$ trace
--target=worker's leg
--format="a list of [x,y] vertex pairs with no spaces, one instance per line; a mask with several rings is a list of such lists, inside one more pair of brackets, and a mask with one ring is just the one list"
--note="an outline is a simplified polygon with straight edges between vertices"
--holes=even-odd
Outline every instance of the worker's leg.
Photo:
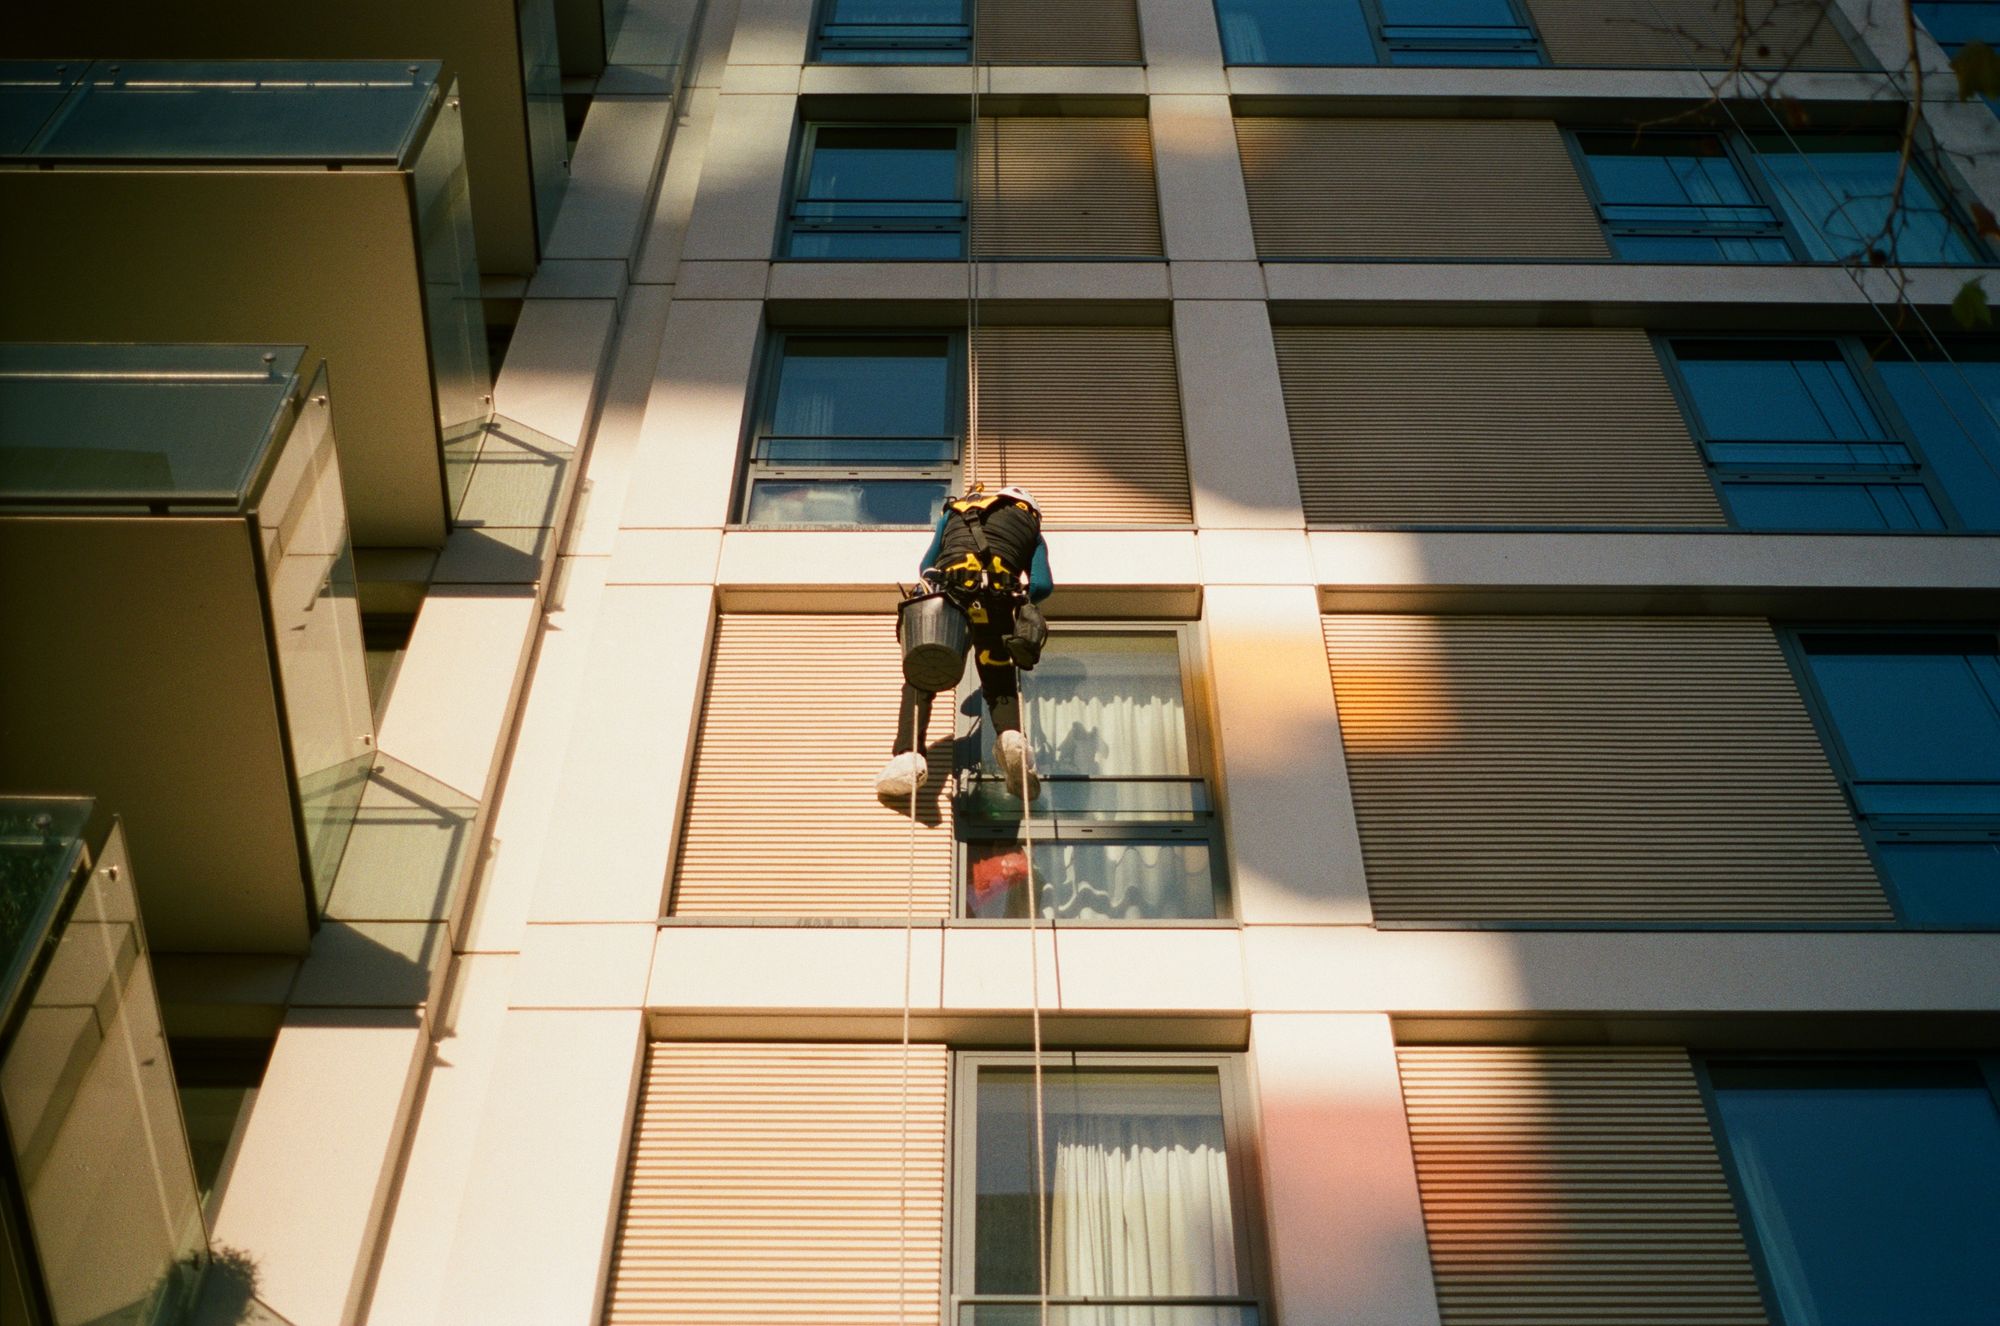
[[893,753],[898,754],[921,750],[924,743],[935,695],[904,682],[898,715],[898,723]]
[[1019,675],[1003,642],[1007,624],[996,622],[987,639],[977,630],[974,635],[975,657],[983,695],[993,729],[995,756],[1010,792],[1032,802],[1039,794],[1039,779],[1034,770],[1031,752],[1020,728]]

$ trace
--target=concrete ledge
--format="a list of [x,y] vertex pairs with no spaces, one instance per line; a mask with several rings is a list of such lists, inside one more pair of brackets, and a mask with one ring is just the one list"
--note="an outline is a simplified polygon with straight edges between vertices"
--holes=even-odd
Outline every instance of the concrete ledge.
[[[1550,117],[1606,115],[1624,124],[1708,100],[1710,85],[1701,70],[1564,67],[1502,68],[1448,67],[1314,67],[1234,66],[1227,68],[1229,90],[1243,108],[1259,99],[1311,98],[1318,113]],[[1770,91],[1746,86],[1743,101],[1755,101],[1765,95],[1794,97],[1802,101],[1844,103],[1863,116],[1894,121],[1897,101],[1884,74],[1864,71],[1795,71],[1778,77]]]
[[575,149],[567,193],[545,253],[547,259],[633,259],[651,206],[652,190],[671,124],[672,99],[619,96],[593,105]]
[[[778,261],[771,266],[768,288],[769,299],[795,301],[947,301],[962,306],[967,294],[966,266],[961,262],[906,263]],[[1066,303],[1139,301],[1164,302],[1172,295],[1165,261],[1060,262],[1056,261],[981,261],[977,276],[982,300]]]
[[1759,614],[1856,614],[1887,617],[1984,617],[2000,613],[2000,538],[1971,536],[1787,535],[1732,533],[1407,532],[1318,530],[1308,535],[1322,605],[1329,610],[1404,611],[1492,610],[1503,602],[1517,610],[1749,612]]
[[[972,66],[829,64],[805,65],[798,87],[803,96],[932,96],[969,100],[973,75]],[[1148,92],[1145,67],[1137,65],[1108,65],[1100,66],[983,66],[982,95],[1008,96],[1143,97]]]

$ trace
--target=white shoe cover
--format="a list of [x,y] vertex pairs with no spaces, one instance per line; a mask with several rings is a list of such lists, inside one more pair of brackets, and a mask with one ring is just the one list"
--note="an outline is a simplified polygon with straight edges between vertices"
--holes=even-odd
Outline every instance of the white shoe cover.
[[893,757],[879,774],[876,783],[877,795],[884,800],[899,800],[911,797],[924,783],[928,774],[927,762],[921,753],[907,752]]
[[[1027,802],[1032,802],[1040,796],[1040,780],[1032,765],[1032,757],[1025,738],[1019,731],[1009,730],[1000,733],[996,744],[996,754],[1009,792]],[[1025,775],[1026,787],[1025,793],[1021,785]]]

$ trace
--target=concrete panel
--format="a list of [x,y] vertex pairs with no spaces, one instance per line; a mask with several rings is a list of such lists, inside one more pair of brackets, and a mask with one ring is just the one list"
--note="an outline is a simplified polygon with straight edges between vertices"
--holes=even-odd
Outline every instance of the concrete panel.
[[[1239,930],[1235,927],[1146,929],[1142,927],[1062,926],[1055,931],[1061,1006],[1066,1010],[1241,1010],[1246,1006]],[[947,942],[948,959],[958,957],[955,945]]]
[[[840,531],[770,531],[735,529],[724,535],[717,584],[728,587],[783,586],[889,586],[915,580],[928,532]],[[1046,535],[1049,562],[1059,588],[1124,587],[1141,588],[1192,587],[1200,582],[1193,532],[1052,530]],[[1144,580],[1137,579],[1137,568],[1144,568]]]
[[1174,299],[1263,301],[1266,294],[1262,266],[1254,261],[1177,261],[1170,264],[1170,281]]
[[288,1015],[275,1045],[237,1154],[227,1190],[212,1220],[212,1244],[241,1251],[255,1265],[258,1296],[296,1326],[347,1326],[358,1310],[369,1258],[428,1039],[416,1016],[407,1010],[294,1010]]
[[1267,1228],[1270,1232],[1271,1278],[1278,1313],[1292,1326],[1437,1326],[1440,1320],[1389,1017],[1258,1014],[1251,1019],[1251,1060],[1256,1081]]
[[601,557],[610,554],[626,499],[626,488],[660,354],[670,296],[669,287],[632,287],[586,460],[578,509],[573,521],[567,550],[578,557]]
[[[684,63],[696,21],[703,8],[701,0],[627,0],[622,20],[612,38],[609,60],[613,66],[670,66]],[[733,17],[733,4],[709,4],[708,9],[723,9],[726,17]]]
[[721,90],[724,94],[751,93],[797,94],[800,82],[800,68],[797,64],[759,65],[743,65],[733,62],[724,72]]
[[1197,520],[1204,528],[1303,528],[1304,518],[1274,345],[1265,305],[1246,301],[1177,301],[1174,308],[1176,362],[1181,383],[1185,434]]
[[[968,282],[965,263],[954,261],[924,262],[819,262],[780,259],[769,267],[768,290],[770,299],[793,301],[951,301],[962,307],[967,295]],[[992,294],[990,275],[995,264],[980,264],[982,293]]]
[[1158,178],[1162,224],[1167,256],[1173,260],[1238,261],[1255,259],[1256,251],[1229,99],[1223,95],[1185,96],[1155,96],[1150,102],[1150,120]]
[[1144,97],[1147,92],[1146,69],[1137,65],[1098,65],[1076,66],[1042,65],[990,65],[981,67],[988,78],[981,95],[1037,97],[1056,97],[1076,95],[1131,97]]
[[639,1009],[644,1003],[657,926],[653,921],[623,924],[531,924],[526,928],[510,999],[511,1008]]
[[717,90],[707,88],[691,90],[682,100],[649,227],[633,278],[634,282],[655,284],[672,281],[691,217],[719,98]]
[[706,667],[712,595],[707,587],[620,587],[605,589],[552,823],[565,827],[546,852],[528,919],[532,921],[651,922],[661,915],[687,765],[696,734],[698,703]]
[[500,799],[492,817],[484,869],[475,891],[472,915],[459,941],[462,949],[487,952],[518,951],[548,842],[567,843],[568,835],[554,835],[552,822],[563,785],[562,778],[602,587],[604,558],[569,562],[561,607],[547,618]]
[[620,535],[605,578],[609,584],[691,584],[706,585],[715,583],[723,535],[720,530],[652,530],[634,529]]
[[1288,587],[1220,587],[1207,590],[1205,608],[1210,672],[1221,758],[1223,810],[1237,915],[1247,923],[1306,923],[1366,925],[1371,921],[1359,840],[1316,601],[1311,590]]
[[773,264],[768,261],[741,260],[722,262],[716,261],[682,262],[676,270],[674,295],[676,299],[759,300],[764,297]]
[[652,190],[669,129],[672,103],[668,98],[615,97],[593,102],[574,152],[567,193],[548,246],[548,258],[630,259],[635,257],[652,201]]
[[585,299],[618,301],[623,297],[627,263],[621,258],[549,259],[541,263],[527,285],[525,295],[527,299]]
[[689,87],[706,88],[718,87],[725,69],[732,35],[738,12],[738,0],[708,0],[700,6],[700,19],[692,54],[693,63],[689,79]]
[[815,8],[814,0],[741,0],[729,55],[731,71],[740,66],[799,66],[805,63]]
[[762,308],[757,302],[690,301],[674,303],[669,309],[654,386],[640,430],[622,521],[623,527],[712,527],[726,522],[741,448],[744,413],[758,345]]
[[605,299],[576,300],[535,298],[525,302],[495,387],[495,407],[498,413],[578,449],[585,442],[597,399],[598,381],[617,326],[617,304]]
[[450,930],[444,922],[354,921],[322,922],[288,999],[292,1008],[416,1010],[433,1004],[440,992],[451,948]]
[[377,743],[382,751],[480,801],[486,799],[526,662],[538,609],[531,591],[517,586],[446,586],[437,588],[424,600],[381,725]]
[[687,259],[767,259],[772,253],[786,185],[786,170],[795,117],[797,96],[780,94],[732,94],[721,96],[704,157],[701,181],[682,254]]
[[393,1326],[436,1321],[442,1316],[446,1269],[461,1215],[467,1179],[474,1163],[479,1121],[498,1056],[506,1008],[506,994],[515,959],[504,955],[467,955],[456,960],[449,1001],[440,1025],[419,1114],[413,1125],[408,1153],[397,1177],[397,1188],[365,1317],[368,1326]]
[[1154,95],[1188,93],[1227,93],[1228,87],[1213,5],[1195,0],[1137,0],[1150,90]]
[[508,1013],[442,1300],[441,1326],[592,1326],[599,1318],[644,1042],[641,1013],[630,1012],[521,1010]]
[[1201,530],[1197,536],[1204,585],[1312,585],[1314,568],[1307,534],[1303,530],[1208,529]]

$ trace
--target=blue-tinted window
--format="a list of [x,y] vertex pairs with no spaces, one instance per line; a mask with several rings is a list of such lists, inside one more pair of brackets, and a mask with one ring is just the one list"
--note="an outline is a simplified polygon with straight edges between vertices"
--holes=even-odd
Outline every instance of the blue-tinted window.
[[1898,142],[1887,135],[1756,136],[1756,155],[1794,232],[1812,258],[1825,261],[1865,260],[1873,252],[1884,260],[1905,264],[1957,264],[1983,261],[1946,211],[1941,195],[1916,162],[1904,180],[1901,205],[1891,212],[1900,159]]
[[744,513],[745,523],[771,525],[918,525],[931,523],[956,474],[960,433],[959,360],[949,334],[857,335],[790,332],[778,336],[760,418],[751,443]]
[[1675,341],[1673,349],[1703,448],[1733,522],[1744,529],[1885,531],[1943,529],[1943,516],[1929,493],[1911,449],[1888,434],[1837,342]]
[[960,130],[948,125],[808,125],[804,160],[793,204],[787,254],[799,258],[937,259],[961,257],[965,214],[960,166]]
[[1977,1063],[1949,1061],[1923,1064],[1713,1064],[1709,1072],[1743,1207],[1746,1234],[1756,1242],[1770,1284],[1774,1326],[1991,1326],[2000,1315],[2000,1113]]
[[1245,65],[1345,66],[1386,63],[1418,65],[1535,65],[1543,62],[1534,34],[1510,0],[1215,0],[1227,63]]
[[1948,55],[1954,55],[1970,41],[1981,41],[2000,50],[2000,3],[1982,0],[1917,0],[1910,6],[1914,14]]
[[1672,134],[1584,133],[1577,136],[1595,188],[1598,208],[1618,257],[1632,260],[1682,262],[1783,262],[1793,258],[1779,219],[1747,183],[1720,135],[1701,133]]
[[965,63],[969,57],[971,31],[967,0],[826,0],[822,12],[817,59],[825,63]]
[[1834,738],[1834,754],[1857,811],[1876,844],[1879,860],[1907,920],[1924,925],[2000,925],[2000,664],[1993,634],[1811,632],[1799,637],[1808,674]]
[[1953,361],[1883,359],[1876,366],[1888,392],[1923,451],[1926,466],[1943,487],[1966,529],[2000,531],[2000,399],[2000,360],[1959,356]]

